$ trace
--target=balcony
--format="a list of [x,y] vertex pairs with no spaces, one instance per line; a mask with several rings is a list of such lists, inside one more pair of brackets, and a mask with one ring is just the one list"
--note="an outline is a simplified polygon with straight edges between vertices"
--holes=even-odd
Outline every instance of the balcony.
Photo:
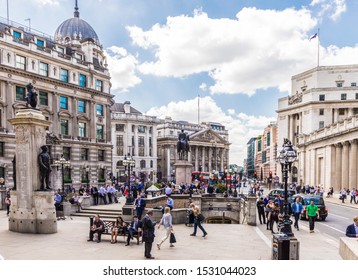
[[99,143],[106,143],[106,140],[104,139],[96,139],[96,142]]
[[77,139],[80,141],[86,141],[90,142],[92,140],[88,137],[82,137],[78,136]]

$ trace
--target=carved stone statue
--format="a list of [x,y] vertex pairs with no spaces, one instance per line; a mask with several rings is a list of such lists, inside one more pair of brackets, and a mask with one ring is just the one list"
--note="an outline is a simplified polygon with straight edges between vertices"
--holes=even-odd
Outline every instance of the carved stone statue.
[[37,109],[38,95],[35,90],[32,84],[30,83],[26,85],[27,91],[26,97],[27,107],[29,107],[29,106],[33,109]]
[[51,171],[50,161],[50,157],[48,153],[48,149],[46,145],[42,146],[41,145],[41,150],[42,150],[38,157],[39,162],[40,176],[40,180],[41,184],[40,189],[41,190],[43,191],[47,189],[51,189],[51,188],[49,184],[49,180]]
[[177,150],[179,158],[179,160],[184,160],[187,155],[189,151],[189,137],[182,129],[181,133],[179,133],[178,137],[177,146]]
[[15,154],[12,161],[13,169],[13,179],[14,185],[13,190],[16,190],[16,156]]

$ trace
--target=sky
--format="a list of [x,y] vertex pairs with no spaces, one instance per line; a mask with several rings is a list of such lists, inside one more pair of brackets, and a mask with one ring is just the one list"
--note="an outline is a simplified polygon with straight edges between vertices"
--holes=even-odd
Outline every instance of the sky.
[[[230,152],[230,163],[242,164],[246,156],[248,139],[262,134],[265,127],[276,120],[278,99],[290,94],[291,76],[318,66],[318,54],[320,65],[341,65],[358,63],[358,30],[356,26],[358,7],[358,0],[200,0],[78,0],[80,16],[94,28],[106,53],[112,82],[111,92],[115,97],[116,102],[130,101],[132,106],[145,114],[162,118],[169,115],[174,120],[182,120],[192,122],[220,122],[229,130]],[[32,28],[53,36],[57,27],[66,19],[73,17],[75,0],[4,0],[0,0],[0,17],[7,18],[7,1],[10,20],[26,25],[31,24]],[[198,120],[198,97],[200,101],[200,120]],[[319,33],[319,37],[309,40],[314,33]]]

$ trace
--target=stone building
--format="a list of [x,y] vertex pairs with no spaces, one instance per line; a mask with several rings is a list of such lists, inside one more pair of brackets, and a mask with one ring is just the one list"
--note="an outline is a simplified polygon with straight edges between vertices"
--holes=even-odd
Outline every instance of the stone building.
[[174,163],[178,160],[177,151],[177,147],[178,133],[182,130],[189,135],[190,141],[190,149],[188,161],[193,164],[192,171],[210,172],[215,171],[219,171],[223,172],[229,165],[229,149],[230,145],[228,132],[222,124],[210,122],[200,124],[195,124],[184,121],[174,121],[168,117],[158,125],[157,143],[158,149],[158,179],[166,181],[167,180],[172,180],[175,175]]
[[269,177],[273,177],[277,171],[277,165],[276,161],[277,155],[277,122],[271,122],[264,130],[263,135],[257,137],[255,143],[255,171],[257,178],[266,182]]
[[[13,127],[7,120],[14,117],[17,111],[25,107],[26,85],[32,82],[38,94],[38,103],[39,109],[51,123],[47,131],[47,145],[52,159],[58,159],[62,154],[72,165],[68,168],[64,168],[64,182],[72,185],[77,188],[83,183],[90,183],[97,184],[105,181],[111,169],[112,160],[111,129],[111,118],[110,111],[113,101],[110,91],[110,78],[103,49],[96,33],[88,23],[80,18],[77,4],[76,4],[73,18],[68,19],[59,25],[54,36],[46,35],[34,29],[30,29],[17,23],[0,22],[0,177],[5,177],[5,185],[13,187],[13,172],[12,161],[16,148]],[[61,168],[54,167],[51,177],[52,187],[61,188],[62,184],[62,177]]]
[[358,79],[358,65],[343,65],[339,66],[320,66],[299,74],[292,77],[292,92],[290,96],[279,99],[278,104],[278,124],[279,130],[278,135],[279,147],[281,147],[284,138],[289,138],[298,149],[298,159],[294,164],[292,171],[293,180],[301,184],[322,185],[327,188],[332,186],[336,190],[357,186],[357,170],[355,161],[356,155],[356,144],[357,134],[353,132],[357,129],[358,99],[358,89],[357,85]]
[[129,104],[131,103],[127,101],[123,103],[115,103],[112,107],[112,111],[111,115],[112,119],[112,142],[114,146],[113,153],[113,175],[120,181],[126,181],[128,173],[126,170],[127,167],[122,164],[125,157],[131,156],[135,162],[130,173],[134,175],[134,177],[146,182],[147,181],[156,181],[157,164],[157,126],[160,120],[155,117],[144,115]]

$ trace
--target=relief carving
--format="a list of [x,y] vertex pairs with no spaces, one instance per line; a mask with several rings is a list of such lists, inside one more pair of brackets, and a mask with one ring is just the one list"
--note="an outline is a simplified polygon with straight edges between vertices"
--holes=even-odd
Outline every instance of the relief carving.
[[15,135],[16,143],[19,144],[23,144],[28,142],[29,140],[30,135],[30,131],[24,126],[17,126],[15,129]]
[[297,90],[296,93],[289,97],[288,102],[289,105],[291,105],[295,104],[300,103],[302,102],[302,98],[303,94],[302,92],[300,93],[299,94]]

